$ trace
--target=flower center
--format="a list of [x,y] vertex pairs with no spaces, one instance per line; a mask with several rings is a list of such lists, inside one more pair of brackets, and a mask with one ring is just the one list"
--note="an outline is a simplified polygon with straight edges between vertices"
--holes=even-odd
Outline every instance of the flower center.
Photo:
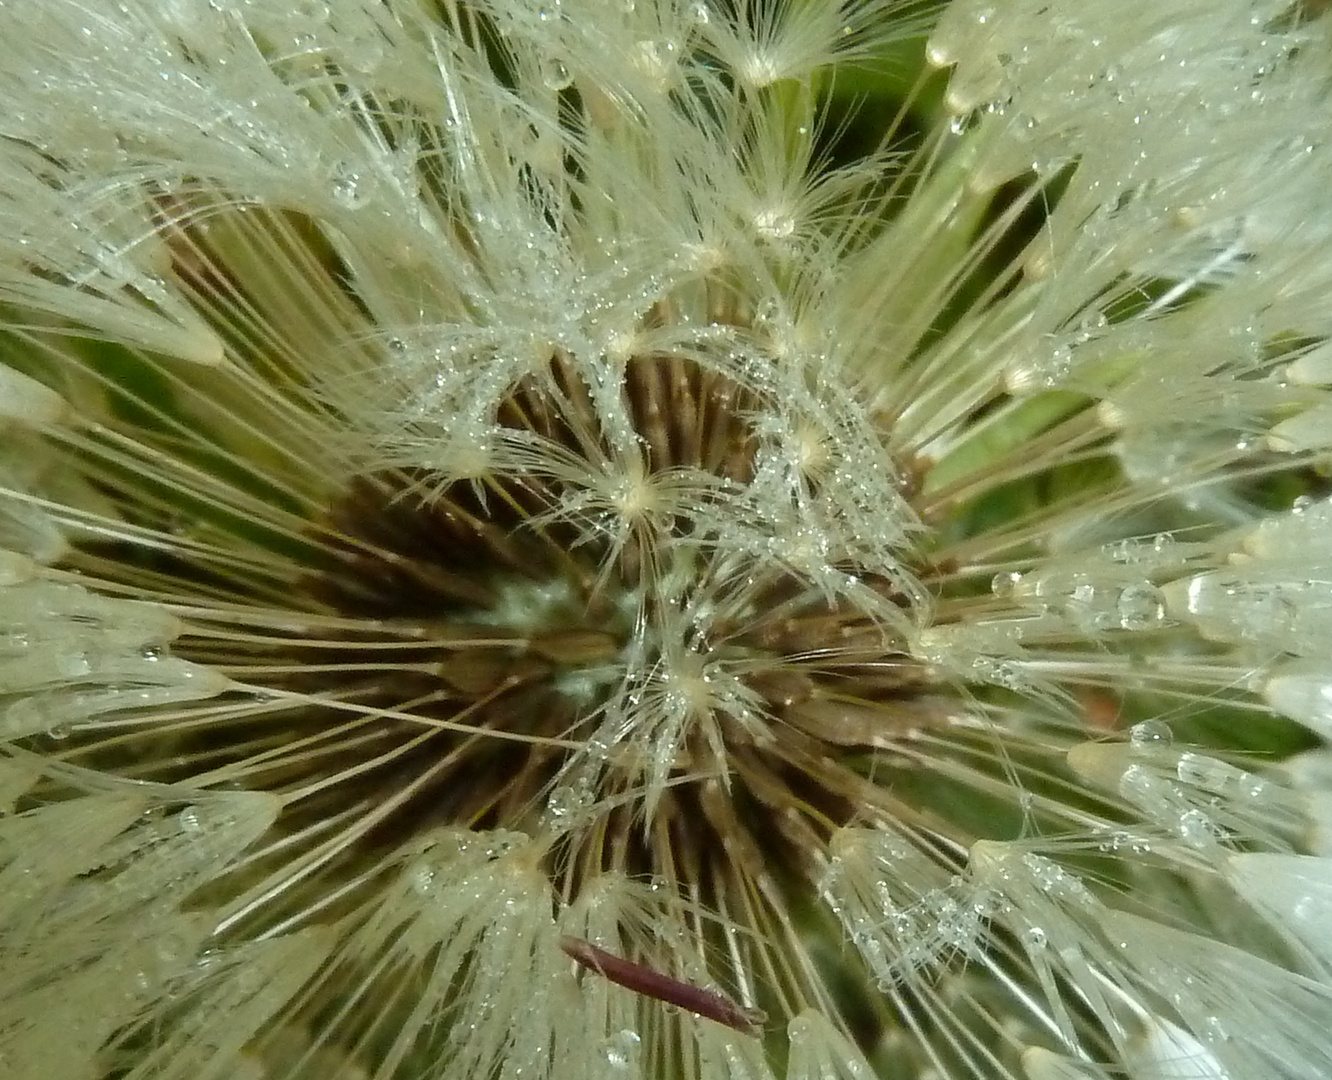
[[[773,538],[784,558],[764,560],[719,553],[714,534],[736,525],[725,512],[751,488],[762,465],[763,433],[754,430],[746,390],[686,359],[632,356],[624,365],[622,391],[642,455],[626,464],[599,423],[591,391],[557,355],[546,378],[525,380],[503,401],[498,416],[524,467],[447,482],[427,473],[367,473],[348,485],[318,528],[335,539],[334,556],[305,580],[306,604],[337,614],[348,628],[325,664],[268,681],[325,701],[352,701],[377,719],[331,753],[304,761],[344,806],[370,802],[398,806],[379,832],[392,845],[417,828],[442,823],[550,834],[560,865],[588,875],[614,860],[620,869],[647,875],[675,874],[682,851],[704,864],[729,851],[757,874],[776,846],[811,859],[833,829],[851,819],[866,782],[855,767],[862,750],[887,748],[937,718],[921,695],[928,674],[896,645],[891,630],[865,606],[812,585],[800,569],[817,557],[817,529]],[[794,461],[812,463],[805,484],[815,494],[831,466],[814,428],[804,423],[793,432]],[[901,607],[907,601],[887,578],[861,572],[855,585],[878,604]],[[298,745],[326,730],[334,715],[313,705],[290,736]],[[672,840],[658,851],[651,835]]]

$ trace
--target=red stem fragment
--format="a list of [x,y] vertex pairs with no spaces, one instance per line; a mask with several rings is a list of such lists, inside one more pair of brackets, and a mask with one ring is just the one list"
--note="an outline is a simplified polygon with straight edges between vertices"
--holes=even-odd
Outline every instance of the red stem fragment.
[[747,1034],[757,1034],[757,1029],[766,1019],[766,1014],[759,1010],[742,1007],[721,992],[695,986],[672,978],[645,966],[611,954],[582,939],[566,936],[560,938],[560,948],[577,963],[597,973],[611,982],[642,995],[669,1003]]

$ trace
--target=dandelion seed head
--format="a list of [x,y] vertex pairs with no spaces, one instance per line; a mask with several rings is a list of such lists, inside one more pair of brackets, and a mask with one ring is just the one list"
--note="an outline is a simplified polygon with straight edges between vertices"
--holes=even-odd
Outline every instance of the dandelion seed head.
[[[462,4],[137,0],[99,9],[53,0],[0,11],[0,83],[10,104],[0,154],[0,865],[0,1063],[15,1077],[1029,1077],[1300,1077],[1328,1072],[1328,613],[1326,127],[1325,19],[1284,3],[1084,5],[520,0]],[[754,1034],[682,1010],[569,962],[568,938],[769,1022]]]

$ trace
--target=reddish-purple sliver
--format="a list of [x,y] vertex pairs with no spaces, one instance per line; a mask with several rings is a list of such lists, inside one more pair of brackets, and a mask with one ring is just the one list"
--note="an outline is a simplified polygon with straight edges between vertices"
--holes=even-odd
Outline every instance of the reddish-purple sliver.
[[597,973],[611,982],[642,995],[669,1003],[747,1034],[755,1034],[767,1016],[761,1011],[742,1007],[720,992],[698,987],[664,975],[650,968],[611,954],[581,939],[565,936],[560,939],[560,948],[577,963]]

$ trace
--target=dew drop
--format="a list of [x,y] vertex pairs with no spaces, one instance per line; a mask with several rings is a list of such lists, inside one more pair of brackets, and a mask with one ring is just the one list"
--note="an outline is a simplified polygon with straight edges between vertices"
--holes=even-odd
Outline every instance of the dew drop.
[[1223,763],[1192,752],[1181,755],[1176,767],[1176,774],[1179,780],[1185,783],[1208,790],[1214,790],[1223,785],[1227,778],[1227,770],[1233,768]]
[[556,91],[562,90],[570,86],[573,80],[569,71],[565,65],[557,59],[549,59],[541,65],[542,82],[548,89]]
[[502,858],[510,854],[518,845],[512,835],[503,835],[489,834],[485,845],[481,849],[487,858],[494,859]]
[[355,209],[363,205],[368,197],[364,182],[360,174],[345,166],[341,166],[335,171],[330,188],[330,193],[335,203],[347,209]]
[[796,218],[786,209],[773,207],[760,210],[755,214],[753,219],[755,232],[763,239],[770,242],[777,242],[790,239],[796,232]]
[[1159,624],[1164,617],[1165,607],[1162,595],[1156,587],[1147,583],[1128,585],[1121,591],[1116,602],[1116,609],[1121,629],[1137,631],[1148,629]]
[[1025,932],[1024,937],[1029,947],[1036,950],[1043,950],[1048,943],[1048,936],[1046,931],[1042,927],[1036,926],[1031,926]]
[[416,860],[406,868],[406,878],[412,891],[423,896],[429,895],[432,891],[436,873],[434,866],[423,860]]
[[608,1037],[601,1045],[601,1052],[610,1067],[617,1071],[629,1071],[635,1066],[641,1041],[640,1036],[631,1029],[625,1028]]
[[1153,719],[1148,719],[1132,725],[1129,729],[1129,738],[1132,746],[1146,748],[1161,748],[1168,747],[1172,741],[1172,734],[1170,729],[1164,722]]
[[546,809],[550,817],[558,821],[565,821],[577,814],[587,803],[585,795],[576,786],[560,785],[553,790],[548,799]]
[[996,573],[991,580],[991,592],[997,597],[1006,599],[1012,597],[1015,593],[1022,580],[1022,574],[1016,571]]
[[1007,689],[1018,690],[1026,689],[1026,682],[1020,668],[1014,662],[1003,660],[992,663],[985,658],[979,658],[973,662],[972,667],[977,676]]
[[1205,847],[1215,841],[1215,831],[1211,819],[1203,812],[1195,808],[1185,811],[1180,817],[1178,825],[1178,834],[1183,841],[1193,847]]

